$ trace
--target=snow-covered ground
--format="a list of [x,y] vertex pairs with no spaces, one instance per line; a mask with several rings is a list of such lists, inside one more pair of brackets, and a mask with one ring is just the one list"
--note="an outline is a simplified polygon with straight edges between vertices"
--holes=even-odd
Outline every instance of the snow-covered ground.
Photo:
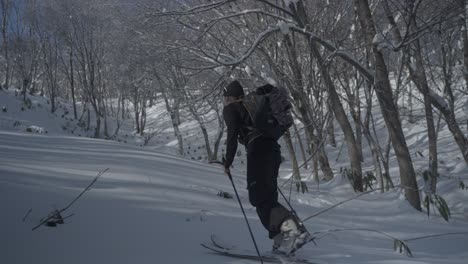
[[[59,113],[55,117],[39,111],[21,111],[5,92],[0,91],[0,106],[8,104],[8,111],[0,113],[0,198],[0,263],[12,264],[19,263],[139,263],[257,263],[253,261],[234,259],[212,254],[199,245],[207,241],[212,233],[240,248],[254,249],[237,201],[219,196],[220,191],[233,194],[231,184],[219,166],[162,153],[173,139],[165,135],[152,146],[145,148],[132,144],[81,137],[64,132],[61,127],[65,119]],[[468,257],[468,190],[459,189],[460,177],[466,181],[468,171],[447,129],[443,128],[439,136],[439,148],[441,163],[440,195],[446,199],[453,213],[449,223],[432,211],[429,218],[426,213],[413,210],[403,198],[401,191],[397,189],[383,194],[376,192],[361,196],[304,222],[309,230],[317,236],[317,246],[308,244],[296,255],[319,263],[378,263],[387,264],[454,263],[467,264]],[[334,181],[316,186],[309,182],[309,193],[298,194],[293,191],[291,202],[303,219],[356,196],[340,175]],[[242,166],[235,166],[234,179],[261,251],[270,250],[271,243],[257,217],[254,208],[249,205]],[[98,172],[110,168],[79,200],[63,213],[66,223],[55,228],[43,226],[32,231],[52,210],[65,208],[94,179]],[[421,150],[425,156],[426,137],[416,126],[405,130],[412,153]],[[414,257],[409,257],[394,250],[394,238],[406,241]],[[48,134],[26,133],[26,127],[32,125],[48,130]],[[417,168],[423,168],[428,162],[415,154],[414,159]],[[290,171],[287,162],[281,169],[283,179]],[[327,148],[333,158],[337,157],[338,149]],[[13,123],[18,120],[25,126],[15,130]],[[411,240],[418,238],[438,234],[451,234],[442,236]],[[287,184],[283,190],[287,196],[290,190]],[[346,160],[345,154],[341,154],[340,160]]]

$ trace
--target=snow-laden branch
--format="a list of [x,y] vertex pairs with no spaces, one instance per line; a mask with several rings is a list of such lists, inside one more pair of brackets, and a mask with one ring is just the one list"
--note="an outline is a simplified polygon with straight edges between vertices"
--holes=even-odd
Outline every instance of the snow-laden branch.
[[[267,0],[255,0],[258,2],[264,3],[264,4],[274,8],[285,13],[286,14],[290,15],[292,17],[295,15],[289,11],[291,10],[288,10],[276,4],[272,3]],[[289,6],[287,2],[284,3],[286,4],[284,5]]]
[[334,46],[331,42],[319,37],[315,34],[297,26],[293,24],[289,25],[290,30],[301,34],[306,36],[310,38],[310,40],[319,44],[329,51],[334,53],[334,55],[341,58],[350,64],[354,67],[365,77],[371,82],[374,83],[374,73],[369,69],[363,65],[355,58],[352,55],[345,51],[340,50]]
[[250,57],[251,55],[261,43],[271,35],[282,30],[280,26],[274,26],[259,34],[246,53],[243,54],[239,59],[232,61],[224,61],[216,60],[220,63],[225,66],[236,66],[240,64]]
[[250,10],[244,10],[240,12],[233,14],[213,19],[209,20],[206,24],[209,26],[203,31],[202,35],[206,34],[210,29],[218,23],[224,20],[227,20],[233,18],[247,15],[252,14],[260,14],[275,18],[281,21],[284,21],[289,23],[293,23],[293,21],[284,17],[258,9],[252,9]]
[[148,15],[165,16],[179,16],[194,15],[209,11],[210,10],[220,7],[233,1],[234,0],[224,0],[226,1],[222,1],[211,3],[200,5],[194,7],[186,10],[180,11],[166,11],[165,9],[161,10],[161,11],[148,13]]
[[[286,35],[291,30],[305,36],[310,39],[310,41],[317,43],[323,47],[334,55],[332,58],[339,57],[351,65],[361,73],[369,82],[374,83],[374,73],[362,64],[351,54],[336,47],[329,41],[317,36],[316,34],[300,27],[294,23],[286,23],[285,21],[281,21],[276,25],[259,34],[246,52],[237,59],[233,58],[232,60],[224,60],[217,57],[214,58],[207,56],[206,52],[202,52],[204,53],[203,57],[214,63],[213,65],[202,67],[191,68],[191,69],[198,70],[213,69],[222,66],[226,66],[230,67],[239,65],[249,58],[262,42],[272,35],[279,32]],[[259,10],[247,10],[242,12],[234,14],[224,18],[226,19],[250,13],[259,13]],[[194,49],[190,49],[193,53],[197,53]]]

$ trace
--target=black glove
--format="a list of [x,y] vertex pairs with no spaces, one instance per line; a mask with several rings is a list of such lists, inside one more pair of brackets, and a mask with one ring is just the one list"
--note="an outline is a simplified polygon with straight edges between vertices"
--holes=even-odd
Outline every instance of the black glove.
[[224,167],[224,171],[229,177],[230,173],[230,169],[229,166],[226,166],[226,160],[223,156],[222,158],[222,162]]

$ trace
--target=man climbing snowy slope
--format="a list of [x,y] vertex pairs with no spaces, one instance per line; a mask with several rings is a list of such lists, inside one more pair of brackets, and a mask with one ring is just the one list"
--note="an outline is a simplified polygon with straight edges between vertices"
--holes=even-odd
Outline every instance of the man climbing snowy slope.
[[[269,231],[269,238],[274,240],[273,246],[273,250],[279,252],[288,254],[305,241],[308,233],[304,230],[298,227],[299,223],[291,212],[278,202],[277,180],[281,157],[280,145],[277,143],[277,139],[267,136],[255,127],[254,121],[252,117],[253,113],[249,113],[249,107],[246,106],[247,100],[244,96],[243,86],[237,81],[232,81],[224,90],[224,106],[223,113],[227,128],[227,143],[226,157],[224,164],[226,174],[230,175],[230,168],[234,160],[238,145],[238,142],[245,145],[247,153],[247,185],[249,196],[249,200],[252,206],[256,207],[256,211],[263,225]],[[257,88],[255,93],[259,95],[271,92],[275,87],[269,84]]]

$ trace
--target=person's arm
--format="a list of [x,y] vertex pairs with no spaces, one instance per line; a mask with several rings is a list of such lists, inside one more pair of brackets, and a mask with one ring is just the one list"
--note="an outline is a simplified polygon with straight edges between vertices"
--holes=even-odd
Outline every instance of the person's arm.
[[241,119],[239,114],[235,109],[234,105],[229,105],[224,108],[223,113],[224,118],[227,128],[227,138],[226,142],[227,146],[226,153],[226,159],[224,165],[226,169],[230,168],[234,160],[237,149],[238,143],[238,136],[240,132],[241,124]]

